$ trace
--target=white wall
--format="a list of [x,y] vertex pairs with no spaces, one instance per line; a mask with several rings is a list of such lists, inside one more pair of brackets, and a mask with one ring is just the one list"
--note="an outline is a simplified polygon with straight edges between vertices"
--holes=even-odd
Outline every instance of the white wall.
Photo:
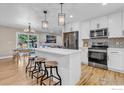
[[16,49],[16,33],[19,32],[23,32],[23,29],[12,28],[3,26],[0,26],[0,58],[10,56],[13,54],[13,49]]
[[0,57],[9,56],[12,54],[12,50],[16,48],[16,32],[21,32],[21,30],[20,29],[16,29],[7,27],[0,26]]

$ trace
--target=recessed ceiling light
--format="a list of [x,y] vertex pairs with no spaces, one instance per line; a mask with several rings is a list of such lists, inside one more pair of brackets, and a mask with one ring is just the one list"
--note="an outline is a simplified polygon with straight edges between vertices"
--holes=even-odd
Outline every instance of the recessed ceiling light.
[[103,6],[107,5],[107,3],[102,3]]
[[71,16],[70,14],[70,18],[73,18],[72,14]]

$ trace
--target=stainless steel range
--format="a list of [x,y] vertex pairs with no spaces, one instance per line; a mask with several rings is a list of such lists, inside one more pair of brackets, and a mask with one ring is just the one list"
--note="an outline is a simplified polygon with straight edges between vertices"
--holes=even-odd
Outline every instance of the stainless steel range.
[[98,42],[100,43],[96,42],[98,43],[92,43],[92,47],[88,49],[88,61],[89,61],[88,65],[100,68],[107,69],[108,68],[107,65],[107,52],[108,44],[105,42]]

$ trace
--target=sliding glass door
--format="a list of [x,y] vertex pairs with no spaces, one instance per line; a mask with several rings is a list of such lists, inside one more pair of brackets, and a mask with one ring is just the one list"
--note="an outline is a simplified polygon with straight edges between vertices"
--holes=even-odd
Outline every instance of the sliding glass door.
[[38,36],[35,34],[19,33],[17,33],[16,40],[16,47],[19,48],[37,48],[38,44]]
[[37,48],[37,36],[35,35],[29,35],[29,48]]

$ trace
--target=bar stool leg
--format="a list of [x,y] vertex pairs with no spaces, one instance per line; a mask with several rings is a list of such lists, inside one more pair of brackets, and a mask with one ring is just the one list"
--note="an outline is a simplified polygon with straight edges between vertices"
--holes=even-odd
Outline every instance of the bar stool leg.
[[[37,62],[38,68],[37,77],[39,77],[39,74],[41,70],[42,66],[42,62],[38,63]],[[37,85],[38,83],[38,79],[40,78],[37,78]]]
[[52,75],[53,77],[52,68],[51,66],[50,68],[50,76],[51,76],[49,81],[49,85],[51,85],[51,81],[53,80]]
[[30,65],[30,60],[28,60],[28,63],[26,67],[26,71],[25,72],[27,73],[28,66]]
[[40,85],[43,85],[43,80],[46,74],[48,78],[48,72],[45,66],[45,71],[43,76],[42,76],[40,81]]
[[34,76],[37,80],[36,82],[37,82],[38,85],[38,80],[42,78],[42,77],[48,73],[43,67],[43,63],[45,68],[45,62],[43,61],[37,61],[39,62],[35,62],[35,66],[33,70],[32,71],[32,80]]
[[33,80],[33,72],[35,71],[36,67],[36,62],[34,68],[32,71],[31,79],[32,78]]
[[56,67],[56,73],[58,76],[60,80],[60,85],[62,85],[62,81],[60,76],[58,72],[58,67]]
[[48,71],[46,67],[44,65],[45,69],[45,73],[43,74],[47,75],[48,78]]
[[[40,69],[40,65],[42,64],[38,63],[37,62],[38,67],[37,78],[39,75]],[[38,77],[37,79],[37,85],[38,83]]]
[[31,60],[30,67],[29,74],[29,78],[31,75],[31,69],[33,64],[33,60]]

